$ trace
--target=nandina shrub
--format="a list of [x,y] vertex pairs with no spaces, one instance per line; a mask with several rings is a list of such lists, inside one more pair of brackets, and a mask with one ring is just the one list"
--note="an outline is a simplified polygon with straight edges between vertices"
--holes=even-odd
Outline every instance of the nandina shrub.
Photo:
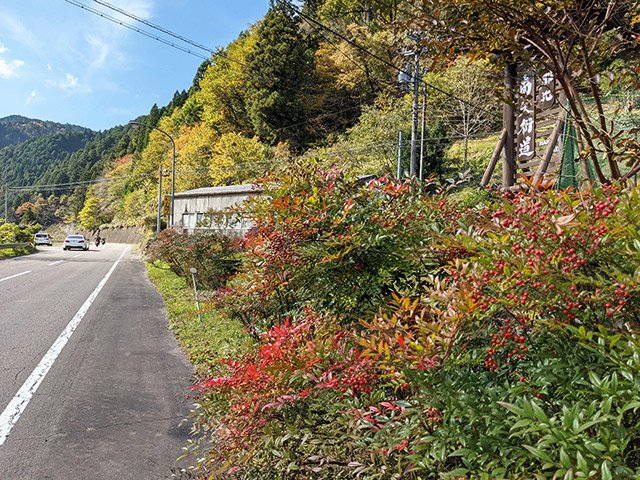
[[341,424],[338,418],[346,414],[336,406],[339,399],[367,397],[376,388],[377,374],[373,359],[362,356],[350,333],[338,325],[334,319],[306,310],[304,315],[296,319],[292,318],[274,326],[262,336],[254,351],[236,360],[226,360],[222,362],[227,368],[227,374],[203,380],[195,388],[202,394],[199,402],[203,410],[199,418],[210,418],[203,427],[208,431],[213,444],[209,461],[214,463],[219,471],[228,475],[253,473],[248,478],[260,478],[257,472],[299,471],[309,473],[318,472],[327,468],[335,473],[345,467],[362,447],[354,440],[337,443],[338,437],[344,440],[357,432]]
[[[586,193],[517,194],[470,207],[441,195],[422,196],[397,183],[371,185],[375,195],[352,186],[342,191],[333,172],[320,184],[310,180],[300,188],[290,184],[254,209],[257,229],[247,243],[246,268],[218,298],[247,315],[247,325],[258,325],[256,351],[229,365],[229,375],[202,383],[203,417],[216,443],[208,459],[240,478],[445,478],[636,478],[640,475],[638,459],[638,327],[640,296],[640,202],[637,190],[619,192],[614,187]],[[362,245],[375,262],[362,278],[352,262]],[[397,205],[400,222],[387,230],[372,220],[389,214]],[[385,279],[373,278],[396,263],[401,266]],[[300,316],[303,305],[314,305],[316,310]],[[360,307],[349,309],[353,299],[366,299]],[[375,216],[367,201],[383,206]],[[348,370],[366,383],[348,381]],[[361,289],[367,280],[375,287],[366,294]],[[366,243],[379,234],[385,241]]]
[[162,231],[149,242],[145,252],[151,261],[162,261],[168,264],[173,271],[184,279],[190,286],[192,281],[190,269],[196,267],[198,284],[205,289],[213,290],[224,286],[229,278],[238,272],[241,262],[239,254],[243,249],[243,243],[242,239],[211,232],[190,234],[182,233],[172,229]]
[[357,321],[362,315],[376,310],[393,291],[417,294],[422,276],[438,265],[438,258],[429,263],[421,252],[434,236],[433,228],[443,221],[437,202],[425,197],[408,182],[398,182],[384,178],[361,184],[336,170],[309,173],[297,179],[287,178],[276,184],[266,184],[266,195],[253,200],[247,212],[255,226],[245,235],[246,253],[243,273],[235,278],[230,290],[220,292],[224,305],[231,306],[250,328],[261,321],[263,330],[279,319],[298,313],[305,305],[330,313],[346,323]]
[[[371,445],[387,445],[396,442],[408,452],[403,462],[416,478],[448,474],[473,478],[564,478],[580,477],[637,478],[640,473],[638,395],[640,387],[637,381],[640,353],[637,335],[640,303],[640,276],[639,191],[618,192],[613,187],[588,194],[549,193],[541,196],[521,194],[496,204],[486,221],[464,226],[458,221],[449,235],[441,235],[442,250],[466,252],[433,277],[420,299],[396,299],[394,315],[382,314],[365,323],[359,342],[367,353],[377,357],[390,387],[403,394],[407,402],[404,412],[392,422],[381,424]],[[423,420],[431,414],[435,421]]]

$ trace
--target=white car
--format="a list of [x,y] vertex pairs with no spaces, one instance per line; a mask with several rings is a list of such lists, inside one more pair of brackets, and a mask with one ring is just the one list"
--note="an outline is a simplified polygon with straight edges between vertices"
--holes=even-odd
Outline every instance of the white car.
[[35,234],[34,238],[34,242],[36,246],[39,245],[45,245],[52,246],[52,239],[47,233],[39,232]]
[[83,250],[89,250],[89,243],[87,239],[82,235],[70,235],[65,238],[63,246],[63,250],[69,250],[75,248],[79,248]]

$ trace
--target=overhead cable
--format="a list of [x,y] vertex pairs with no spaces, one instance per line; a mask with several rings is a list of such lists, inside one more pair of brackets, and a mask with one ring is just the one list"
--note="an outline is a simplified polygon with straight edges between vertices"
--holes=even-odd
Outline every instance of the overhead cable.
[[199,53],[193,51],[189,49],[151,33],[136,27],[93,8],[74,0],[63,0],[66,2],[119,25],[148,37],[159,42],[203,60],[209,60],[209,58]]
[[118,7],[101,0],[92,0],[96,3],[143,24],[151,28],[159,31],[194,47],[204,51],[214,56],[220,56],[230,61],[241,65],[246,66],[243,62],[231,58],[224,54],[218,50],[214,50],[206,46],[177,33],[169,30],[161,26],[148,21],[122,9],[123,8]]

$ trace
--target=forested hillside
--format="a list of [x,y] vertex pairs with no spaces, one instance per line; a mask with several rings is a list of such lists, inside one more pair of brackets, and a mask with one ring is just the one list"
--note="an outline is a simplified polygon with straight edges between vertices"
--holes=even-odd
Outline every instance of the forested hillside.
[[[143,149],[148,141],[148,130],[135,131],[126,126],[118,126],[102,132],[95,132],[85,128],[40,121],[12,115],[0,121],[12,126],[6,130],[8,136],[18,139],[18,132],[30,132],[34,137],[0,149],[0,189],[8,188],[8,206],[18,220],[40,223],[45,226],[57,222],[74,222],[84,203],[87,189],[91,184],[102,182],[105,169],[111,168],[116,160]],[[186,98],[186,92],[176,92],[173,101],[162,109],[154,105],[149,114],[142,118],[153,124],[163,115]]]
[[79,131],[59,133],[36,137],[19,144],[8,146],[0,150],[0,167],[3,173],[4,180],[9,183],[16,183],[20,185],[28,185],[38,182],[49,167],[57,164],[82,147],[96,136],[96,132],[86,129]]
[[15,145],[34,138],[59,133],[82,132],[88,130],[82,127],[73,125],[55,123],[55,122],[32,119],[16,115],[0,118],[0,149],[9,145]]

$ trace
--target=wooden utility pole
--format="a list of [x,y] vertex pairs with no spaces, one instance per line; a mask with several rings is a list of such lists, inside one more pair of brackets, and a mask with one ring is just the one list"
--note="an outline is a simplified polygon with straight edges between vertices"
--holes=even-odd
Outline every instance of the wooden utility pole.
[[515,124],[515,116],[514,112],[515,102],[515,92],[517,76],[517,67],[515,63],[509,63],[505,70],[504,83],[507,97],[503,109],[503,123],[506,133],[504,145],[504,158],[502,176],[502,187],[506,190],[515,185],[516,175],[516,158],[515,151],[516,147]]

